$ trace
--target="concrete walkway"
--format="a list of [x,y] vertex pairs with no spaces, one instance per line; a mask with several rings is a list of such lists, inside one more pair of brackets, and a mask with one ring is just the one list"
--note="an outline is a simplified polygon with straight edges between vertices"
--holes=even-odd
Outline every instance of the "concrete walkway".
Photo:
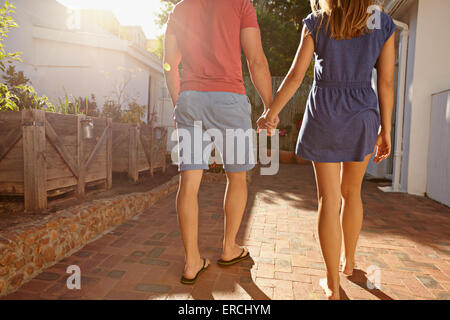
[[[180,285],[179,280],[183,269],[184,253],[178,229],[174,194],[101,238],[87,245],[80,251],[50,268],[12,294],[2,299],[325,299],[318,280],[326,275],[316,232],[316,192],[312,168],[290,165],[283,165],[278,176],[256,176],[250,188],[249,203],[239,237],[250,250],[252,258],[238,265],[225,268],[220,267],[214,263],[220,257],[223,227],[222,201],[225,184],[207,184],[202,186],[200,196],[200,243],[202,254],[213,262],[195,286]],[[402,194],[386,194],[378,190],[375,182],[365,182],[363,196],[365,203],[365,220],[357,252],[357,270],[352,278],[341,277],[342,287],[348,299],[450,299],[450,209],[429,199]],[[82,290],[68,290],[66,286],[66,268],[71,265],[79,265],[82,276]],[[367,277],[380,280],[380,290],[367,288]]]

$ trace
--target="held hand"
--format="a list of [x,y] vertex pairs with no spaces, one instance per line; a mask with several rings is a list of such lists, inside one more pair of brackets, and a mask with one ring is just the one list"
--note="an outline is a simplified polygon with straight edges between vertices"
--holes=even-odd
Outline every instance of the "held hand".
[[262,130],[268,130],[268,135],[271,136],[275,135],[275,130],[277,127],[280,121],[278,115],[274,115],[269,111],[271,110],[266,110],[260,118],[258,119],[257,124],[258,128],[257,132],[259,133]]
[[387,133],[383,131],[382,130],[378,137],[375,148],[374,152],[376,152],[376,156],[375,156],[373,161],[378,164],[388,158],[391,152],[391,138],[390,133]]

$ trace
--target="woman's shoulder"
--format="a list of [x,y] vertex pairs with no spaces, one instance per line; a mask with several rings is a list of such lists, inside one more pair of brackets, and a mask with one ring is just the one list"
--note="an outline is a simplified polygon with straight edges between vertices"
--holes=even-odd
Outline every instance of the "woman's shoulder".
[[384,12],[384,11],[380,9],[373,12],[373,17],[374,21],[370,25],[374,26],[383,36],[385,40],[389,39],[391,35],[395,32],[396,28],[396,25],[394,21],[391,16]]
[[307,17],[302,20],[305,22],[312,22],[316,23],[316,22],[321,20],[324,14],[322,10],[321,10],[314,12],[310,13]]
[[305,18],[303,20],[304,26],[305,24],[307,28],[310,33],[315,36],[315,33],[321,22],[323,17],[324,17],[324,14],[321,10],[316,12],[311,13]]

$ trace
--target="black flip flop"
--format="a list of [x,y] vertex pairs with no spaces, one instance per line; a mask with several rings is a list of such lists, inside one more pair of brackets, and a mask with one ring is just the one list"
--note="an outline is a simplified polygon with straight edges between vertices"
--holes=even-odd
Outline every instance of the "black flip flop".
[[204,261],[202,269],[196,274],[195,278],[191,279],[188,279],[183,276],[180,281],[182,284],[186,284],[190,285],[195,284],[201,274],[208,269],[209,265],[207,267],[206,265],[207,261],[204,257],[203,260]]
[[242,256],[244,254],[245,250],[245,248],[244,248],[240,255],[237,257],[229,261],[227,261],[220,259],[216,262],[220,265],[223,266],[230,266],[240,262],[250,257],[250,253],[248,251],[246,255]]

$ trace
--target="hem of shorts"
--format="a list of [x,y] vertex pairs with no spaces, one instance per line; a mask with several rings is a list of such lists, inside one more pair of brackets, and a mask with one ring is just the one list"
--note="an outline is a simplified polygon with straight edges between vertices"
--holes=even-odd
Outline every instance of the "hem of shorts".
[[208,170],[209,168],[209,166],[201,165],[182,165],[184,166],[179,166],[178,169],[179,172],[195,170]]
[[225,166],[224,170],[227,172],[234,173],[247,172],[255,168],[255,165],[253,164],[251,165],[244,165],[238,168],[232,169],[228,168]]
[[[364,162],[365,158],[369,155],[370,155],[374,153],[372,152],[367,151],[363,153],[363,157],[344,157],[346,156],[340,157],[336,157],[332,159],[324,157],[324,158],[312,156],[304,147],[297,147],[296,154],[297,155],[307,160],[315,162],[324,163],[331,163],[352,162]],[[338,160],[335,159],[338,158]]]

